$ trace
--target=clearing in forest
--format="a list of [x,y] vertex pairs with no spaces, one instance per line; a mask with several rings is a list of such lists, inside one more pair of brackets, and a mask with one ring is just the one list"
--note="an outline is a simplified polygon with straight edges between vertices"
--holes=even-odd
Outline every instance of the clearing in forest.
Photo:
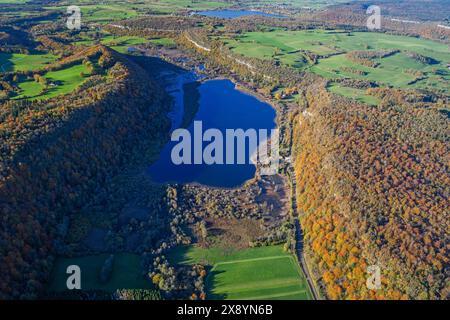
[[176,263],[187,264],[200,263],[211,266],[206,279],[207,299],[228,299],[249,300],[262,299],[273,300],[280,299],[307,300],[312,298],[304,276],[296,260],[295,256],[283,250],[283,246],[278,245],[238,250],[229,250],[217,247],[207,249],[194,246],[178,247],[170,253],[169,259]]

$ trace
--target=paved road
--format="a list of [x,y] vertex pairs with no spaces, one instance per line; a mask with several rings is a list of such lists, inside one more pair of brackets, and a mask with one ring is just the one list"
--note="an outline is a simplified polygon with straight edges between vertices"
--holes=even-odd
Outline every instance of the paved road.
[[307,265],[304,259],[303,248],[303,235],[301,227],[299,222],[298,217],[295,217],[294,224],[295,222],[296,234],[296,255],[298,259],[299,263],[300,266],[304,274],[311,292],[315,300],[320,300],[320,294],[317,292]]
[[292,194],[292,203],[295,229],[296,245],[295,249],[299,264],[304,274],[311,292],[315,300],[320,300],[321,298],[320,294],[317,291],[313,281],[309,270],[304,258],[303,243],[303,232],[299,220],[299,216],[297,208],[296,193],[296,184],[295,173],[291,164],[288,169],[289,171],[289,176],[291,180],[293,189]]

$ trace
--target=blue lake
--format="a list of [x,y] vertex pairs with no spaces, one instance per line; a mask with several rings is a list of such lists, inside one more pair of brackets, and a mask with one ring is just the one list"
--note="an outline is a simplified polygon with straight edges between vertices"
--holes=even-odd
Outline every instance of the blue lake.
[[[253,129],[257,130],[262,129],[270,130],[276,127],[275,119],[276,113],[272,106],[250,95],[236,89],[234,83],[228,80],[212,80],[201,83],[197,88],[198,92],[198,110],[193,120],[202,122],[203,133],[208,129],[212,128],[220,130],[224,136],[223,146],[227,143],[225,129]],[[230,188],[239,186],[255,176],[256,166],[248,160],[245,164],[185,164],[175,165],[172,160],[172,149],[180,142],[176,141],[167,144],[163,149],[158,160],[151,166],[148,171],[153,181],[161,183],[197,183],[208,186]],[[191,135],[192,146],[191,151],[193,160],[194,154],[194,121],[187,128]],[[246,160],[255,151],[246,142]],[[211,142],[200,142],[203,150]],[[224,150],[224,159],[226,159],[226,151]],[[235,148],[235,159],[238,152]]]
[[202,11],[194,13],[197,14],[210,17],[214,17],[218,18],[229,19],[237,18],[245,16],[256,16],[254,15],[261,16],[277,18],[283,18],[283,16],[279,15],[271,14],[259,11],[241,10],[211,10],[209,11]]

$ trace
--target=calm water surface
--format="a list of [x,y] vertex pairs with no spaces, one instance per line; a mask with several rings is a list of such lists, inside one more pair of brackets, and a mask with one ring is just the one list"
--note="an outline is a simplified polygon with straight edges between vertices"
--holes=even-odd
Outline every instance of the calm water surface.
[[[228,80],[212,80],[201,83],[198,89],[199,93],[198,108],[194,121],[202,121],[203,132],[210,128],[219,129],[223,134],[225,141],[225,129],[265,129],[270,130],[276,127],[275,119],[276,115],[275,110],[268,104],[250,95],[236,89],[234,84]],[[149,168],[149,174],[154,181],[162,183],[198,183],[209,186],[230,188],[240,186],[246,181],[254,177],[257,168],[251,163],[228,165],[193,165],[174,165],[171,158],[172,148],[179,142],[169,142],[163,149],[158,160]],[[194,140],[193,122],[187,129]],[[178,102],[182,100],[178,89],[176,96]],[[254,150],[249,150],[247,145],[247,151],[253,154]],[[210,143],[203,142],[203,148]]]

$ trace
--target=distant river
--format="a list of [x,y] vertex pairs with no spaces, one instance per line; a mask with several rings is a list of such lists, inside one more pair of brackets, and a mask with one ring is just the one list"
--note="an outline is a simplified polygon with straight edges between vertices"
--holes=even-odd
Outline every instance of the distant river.
[[195,14],[211,17],[230,19],[246,16],[256,16],[254,15],[261,16],[277,18],[283,18],[284,16],[272,14],[267,13],[259,11],[239,10],[212,10],[208,11],[204,11],[196,12]]
[[[276,127],[275,119],[276,113],[272,106],[250,95],[236,89],[234,83],[228,80],[210,80],[199,84],[189,93],[197,104],[198,110],[193,117],[192,121],[186,127],[194,138],[194,128],[193,121],[202,121],[203,132],[210,128],[219,129],[223,134],[225,141],[225,129],[265,129],[269,130]],[[252,163],[228,165],[220,165],[216,164],[210,165],[203,164],[197,165],[176,165],[172,162],[171,155],[172,149],[179,142],[169,142],[163,149],[158,160],[148,170],[153,181],[163,183],[198,183],[206,186],[232,188],[240,185],[255,176],[256,168]],[[248,147],[246,149],[251,153],[255,152]],[[203,142],[203,148],[210,143]],[[186,97],[182,100],[186,101]]]

